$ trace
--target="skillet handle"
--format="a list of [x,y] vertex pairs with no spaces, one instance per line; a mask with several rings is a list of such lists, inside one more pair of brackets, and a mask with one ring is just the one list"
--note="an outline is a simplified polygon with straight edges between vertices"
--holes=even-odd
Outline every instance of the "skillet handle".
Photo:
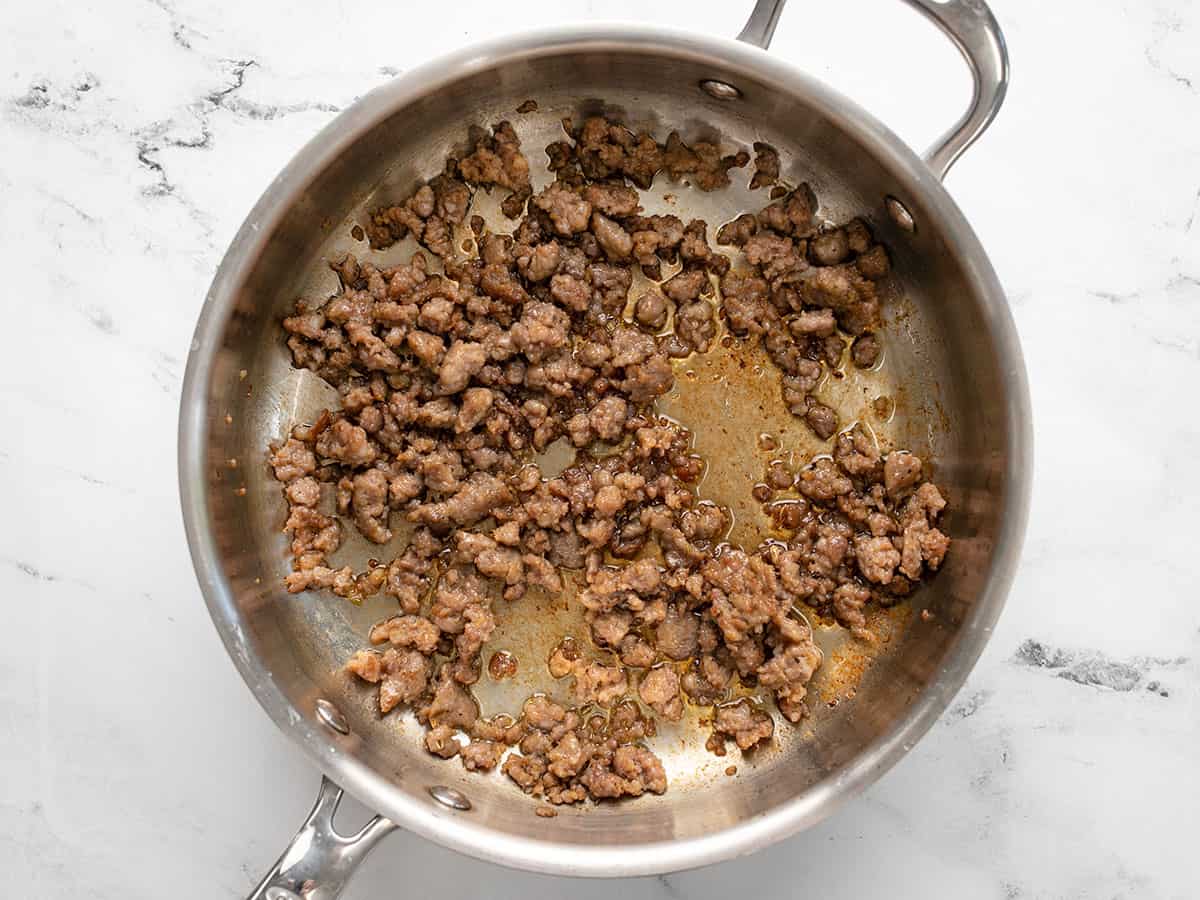
[[754,45],[764,50],[768,49],[786,0],[757,0],[749,18],[736,40]]
[[[980,137],[995,117],[1004,101],[1009,81],[1009,62],[1006,44],[1001,28],[984,0],[903,0],[932,21],[954,43],[969,67],[973,81],[972,100],[966,112],[924,155],[925,162],[941,181],[959,156]],[[786,0],[758,0],[738,39],[764,49],[768,48]]]
[[343,790],[323,775],[317,799],[307,819],[271,870],[249,896],[247,900],[336,900],[358,865],[382,838],[397,828],[392,821],[377,815],[355,835],[345,836],[335,831],[333,817],[343,795]]

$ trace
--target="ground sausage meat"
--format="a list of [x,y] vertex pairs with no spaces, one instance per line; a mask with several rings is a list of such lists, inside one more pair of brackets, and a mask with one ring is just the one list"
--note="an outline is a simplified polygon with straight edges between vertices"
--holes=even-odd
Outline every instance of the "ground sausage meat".
[[774,733],[774,722],[767,713],[753,706],[748,699],[718,706],[713,721],[714,733],[734,740],[740,749],[747,750],[771,739]]
[[[850,365],[872,369],[883,356],[880,309],[891,260],[863,220],[828,222],[810,186],[782,186],[780,153],[757,142],[750,190],[770,188],[770,201],[719,226],[710,244],[708,222],[645,212],[641,193],[658,177],[706,191],[721,189],[751,157],[747,150],[670,133],[663,142],[606,117],[564,122],[564,137],[545,148],[550,179],[528,158],[510,121],[470,130],[454,158],[402,200],[377,208],[361,226],[374,252],[412,237],[419,249],[396,263],[350,255],[332,261],[339,289],[282,320],[291,359],[335,388],[340,403],[282,437],[266,458],[288,507],[284,528],[293,556],[288,591],[324,590],[355,602],[380,594],[397,605],[346,664],[347,672],[373,689],[381,716],[407,707],[423,726],[426,751],[479,773],[496,769],[546,809],[590,800],[628,798],[667,790],[666,770],[653,749],[659,722],[681,722],[688,704],[705,707],[713,752],[751,751],[773,740],[777,717],[799,722],[823,656],[800,609],[808,609],[868,640],[875,608],[893,604],[942,566],[951,542],[939,526],[948,501],[930,479],[928,460],[879,444],[861,422],[844,431],[827,385]],[[698,493],[705,466],[686,427],[655,409],[687,358],[720,345],[761,344],[784,404],[831,450],[807,463],[792,456],[771,461],[753,492],[777,529],[757,547],[729,544],[732,513]],[[511,605],[565,597],[583,615],[584,633],[565,637],[547,660],[547,693],[530,696],[518,710],[482,710],[475,689],[480,680],[510,677],[517,661],[498,641]],[[334,561],[350,527],[379,555],[362,572]],[[494,233],[473,202],[494,190],[510,223]]]
[[639,687],[639,694],[644,702],[662,717],[670,721],[677,721],[681,718],[683,711],[679,676],[675,670],[667,666],[661,666],[650,670],[645,674]]

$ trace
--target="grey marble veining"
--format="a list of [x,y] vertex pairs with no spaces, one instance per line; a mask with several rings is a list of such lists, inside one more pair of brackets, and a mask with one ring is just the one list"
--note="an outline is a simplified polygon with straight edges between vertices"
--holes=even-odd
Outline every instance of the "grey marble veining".
[[[469,41],[529,25],[624,17],[734,35],[746,10],[726,5],[546,2],[417,8],[366,3],[124,2],[7,4],[0,13],[0,260],[4,261],[7,338],[0,368],[0,481],[7,506],[0,532],[0,582],[6,637],[0,662],[0,895],[37,898],[241,898],[307,812],[317,775],[261,713],[226,659],[195,586],[176,505],[175,422],[182,371],[196,314],[221,253],[258,194],[303,142],[352,100],[398,72]],[[954,169],[948,186],[981,236],[1010,295],[1027,356],[1036,418],[1035,496],[1026,551],[1008,609],[969,683],[931,734],[873,789],[820,827],[744,861],[618,885],[521,875],[467,859],[408,835],[393,836],[368,862],[348,897],[653,898],[794,897],[1194,898],[1194,835],[1200,831],[1200,607],[1196,588],[1200,363],[1200,7],[1195,2],[1101,3],[994,0],[1012,50],[1014,83],[995,127]],[[876,0],[844,6],[792,3],[772,47],[862,103],[919,147],[956,117],[968,84],[953,51],[901,3]]]

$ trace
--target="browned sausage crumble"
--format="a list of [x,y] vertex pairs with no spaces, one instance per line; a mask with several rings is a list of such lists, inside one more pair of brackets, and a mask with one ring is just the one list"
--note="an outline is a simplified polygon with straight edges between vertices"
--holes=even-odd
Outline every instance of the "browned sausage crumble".
[[[406,264],[382,267],[348,256],[332,265],[342,284],[336,295],[283,321],[293,359],[337,388],[342,403],[274,448],[269,460],[286,496],[293,563],[287,590],[325,589],[354,600],[382,592],[396,599],[397,614],[375,626],[347,669],[377,687],[381,714],[407,704],[425,726],[426,750],[480,772],[499,768],[526,792],[554,804],[664,792],[668,782],[662,763],[644,744],[660,719],[678,722],[688,704],[711,708],[709,748],[722,755],[729,740],[745,752],[772,739],[776,726],[769,705],[746,698],[744,688],[757,686],[791,723],[804,717],[807,685],[822,658],[800,609],[811,607],[865,638],[867,604],[891,605],[941,564],[950,540],[936,526],[945,502],[918,457],[900,450],[883,456],[861,424],[840,432],[839,414],[815,395],[825,372],[842,366],[848,337],[854,366],[871,367],[880,355],[878,281],[888,275],[888,255],[859,218],[837,228],[818,221],[818,200],[806,184],[780,191],[777,151],[758,143],[753,188],[772,187],[773,203],[720,226],[711,245],[706,221],[642,214],[639,194],[660,172],[704,190],[719,189],[750,155],[670,135],[665,143],[601,118],[589,118],[546,149],[554,181],[535,194],[517,133],[508,122],[470,132],[467,151],[401,203],[374,211],[365,234],[380,249],[410,234],[442,262],[441,274],[419,252]],[[673,360],[708,351],[719,334],[719,318],[738,339],[760,341],[779,371],[783,401],[832,450],[795,473],[774,461],[755,491],[784,537],[750,549],[729,544],[730,512],[695,495],[702,468],[685,426],[655,414],[655,400],[674,385]],[[548,661],[552,677],[572,679],[575,709],[534,694],[514,717],[482,718],[470,688],[481,676],[483,650],[496,631],[495,605],[519,601],[531,589],[560,594],[565,574],[576,580],[594,646],[564,640]],[[413,534],[400,554],[363,572],[328,565],[347,521],[376,545],[390,542],[402,519]],[[489,233],[479,216],[465,224],[475,188],[507,190],[501,209],[515,222],[511,234]],[[560,439],[574,447],[574,461],[555,476],[543,473],[533,457]],[[515,659],[495,652],[488,669],[496,679],[516,672]],[[631,298],[634,266],[660,285]]]

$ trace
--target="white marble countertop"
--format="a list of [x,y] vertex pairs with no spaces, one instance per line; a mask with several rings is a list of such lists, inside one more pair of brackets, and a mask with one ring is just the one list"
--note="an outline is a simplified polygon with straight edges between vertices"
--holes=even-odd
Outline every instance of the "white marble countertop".
[[[270,178],[337,110],[394,73],[470,41],[531,24],[619,18],[684,24],[702,32],[736,34],[746,10],[737,5],[559,2],[456,5],[453,17],[362,0],[225,4],[191,0],[90,3],[7,3],[0,15],[0,246],[12,327],[0,367],[3,516],[0,569],[6,635],[0,663],[0,894],[15,898],[243,898],[309,809],[318,775],[262,713],[225,656],[195,585],[177,506],[174,430],[182,369],[199,304],[228,241]],[[1194,838],[1200,829],[1200,613],[1196,585],[1200,363],[1200,7],[1194,2],[994,1],[1011,46],[1014,78],[1007,105],[990,133],[956,166],[948,185],[981,236],[1010,295],[1027,357],[1036,418],[1036,488],[1023,564],[997,633],[955,705],[909,756],[861,798],[823,825],[754,857],[699,871],[624,883],[577,883],[507,871],[459,856],[410,835],[392,836],[351,885],[347,897],[607,897],[644,898],[749,896],[1077,898],[1196,897]],[[919,147],[957,116],[968,82],[954,53],[925,22],[895,1],[791,5],[772,48],[860,101]]]

